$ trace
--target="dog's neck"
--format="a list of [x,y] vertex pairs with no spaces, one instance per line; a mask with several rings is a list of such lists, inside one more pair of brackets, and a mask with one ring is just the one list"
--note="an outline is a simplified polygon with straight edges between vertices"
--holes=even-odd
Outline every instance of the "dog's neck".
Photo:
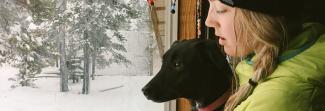
[[229,88],[222,96],[218,98],[214,101],[208,105],[203,107],[198,107],[198,111],[213,111],[223,105],[227,100],[231,93],[231,91]]

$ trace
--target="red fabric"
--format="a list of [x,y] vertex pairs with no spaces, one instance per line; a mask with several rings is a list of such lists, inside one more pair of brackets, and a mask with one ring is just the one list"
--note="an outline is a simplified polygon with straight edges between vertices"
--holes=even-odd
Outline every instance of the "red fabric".
[[152,0],[147,0],[148,4],[152,6],[154,5],[154,1]]

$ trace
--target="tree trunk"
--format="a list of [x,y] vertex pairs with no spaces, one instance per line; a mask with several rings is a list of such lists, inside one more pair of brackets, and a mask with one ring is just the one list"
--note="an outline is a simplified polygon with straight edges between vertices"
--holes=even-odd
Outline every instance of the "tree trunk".
[[84,38],[86,42],[84,46],[84,74],[83,83],[82,94],[89,94],[89,87],[90,83],[89,72],[89,62],[90,64],[89,57],[89,49],[88,36],[88,32],[86,31],[84,31]]
[[[86,30],[84,32],[84,39],[86,42],[84,46],[84,74],[83,85],[82,94],[89,94],[90,80],[90,76],[89,72],[90,68],[89,69],[90,64],[90,60],[88,59],[90,59],[89,54],[90,56],[89,48],[89,44],[90,44],[88,39],[90,38],[90,33],[88,31],[90,30],[86,28]],[[87,12],[87,16],[85,20],[86,20],[85,23],[86,21],[86,26],[90,26],[89,22],[91,18],[90,16],[91,14],[91,9],[88,9]],[[87,0],[87,4],[90,5],[94,2],[91,0]]]
[[27,61],[27,55],[25,55],[25,57],[23,59],[23,70],[20,70],[19,74],[20,72],[20,76],[19,79],[21,79],[20,84],[22,86],[28,86],[27,83],[27,66],[28,68]]
[[66,62],[66,57],[65,42],[65,30],[64,26],[60,26],[60,35],[59,33],[60,47],[59,51],[60,53],[60,70],[61,78],[60,83],[61,83],[60,87],[62,88],[60,88],[61,90],[59,91],[63,92],[67,92],[68,90],[68,74]]
[[58,67],[59,67],[59,58],[57,57],[55,57],[55,66]]
[[[61,77],[60,78],[60,91],[63,92],[67,92],[69,90],[68,87],[68,77],[66,61],[66,52],[65,36],[66,30],[65,26],[61,24],[59,30],[59,35],[58,40],[59,44],[60,60],[60,73]],[[66,7],[66,0],[61,0],[61,2],[58,2],[57,7],[59,8],[58,13],[63,13]]]
[[91,61],[92,65],[92,77],[91,75],[93,81],[94,79],[95,81],[95,71],[96,67],[95,69],[96,65],[96,53],[95,55],[96,51],[92,56],[92,63]]
[[60,85],[61,83],[60,87],[60,91],[63,92],[67,92],[68,90],[68,74],[66,62],[66,58],[65,43],[65,33],[64,29],[65,30],[64,26],[60,26],[60,33],[59,37],[60,43],[60,50],[59,48],[60,56],[60,74],[61,76]]

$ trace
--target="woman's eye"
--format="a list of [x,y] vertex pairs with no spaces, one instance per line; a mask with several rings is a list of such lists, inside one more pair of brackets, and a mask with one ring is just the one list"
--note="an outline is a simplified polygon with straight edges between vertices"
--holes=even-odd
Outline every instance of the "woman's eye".
[[217,10],[216,13],[219,14],[225,13],[227,11],[224,9],[222,10]]

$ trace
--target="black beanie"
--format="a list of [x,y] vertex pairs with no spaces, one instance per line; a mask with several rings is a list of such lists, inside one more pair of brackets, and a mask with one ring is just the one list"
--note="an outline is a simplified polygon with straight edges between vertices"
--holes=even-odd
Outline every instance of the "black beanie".
[[250,10],[254,11],[268,14],[272,15],[281,16],[300,16],[301,12],[302,14],[303,0],[219,0],[223,3],[229,6],[241,8]]
[[325,1],[323,0],[220,0],[220,2],[232,7],[236,7],[250,10],[263,13],[277,16],[296,17],[301,17],[303,21],[308,22],[319,22],[324,24],[325,22]]

